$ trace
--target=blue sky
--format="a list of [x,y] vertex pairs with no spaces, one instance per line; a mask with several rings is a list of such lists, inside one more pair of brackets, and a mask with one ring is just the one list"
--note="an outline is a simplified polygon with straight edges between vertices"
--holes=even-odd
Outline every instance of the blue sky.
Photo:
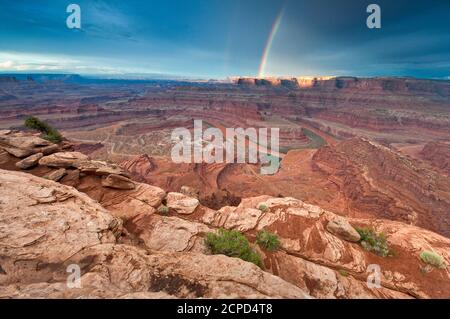
[[[237,75],[257,75],[275,21],[280,17],[278,31],[274,34],[264,70],[264,75],[285,76],[351,75],[364,76],[409,76],[435,78],[450,78],[450,1],[334,0],[165,0],[129,1],[0,0],[0,72],[67,72],[83,74],[101,74],[113,77],[126,75],[141,76],[162,75],[207,78],[221,78]],[[66,7],[72,2],[81,5],[82,30],[67,29],[66,24]],[[377,30],[366,28],[366,6],[371,3],[379,4],[382,11],[382,28]]]

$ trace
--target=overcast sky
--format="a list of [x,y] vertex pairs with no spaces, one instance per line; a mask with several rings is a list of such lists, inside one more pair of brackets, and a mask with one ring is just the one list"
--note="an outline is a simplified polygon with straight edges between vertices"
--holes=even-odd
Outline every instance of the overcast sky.
[[[281,76],[344,75],[371,76],[409,76],[435,78],[450,78],[450,1],[358,0],[187,0],[106,1],[56,0],[0,0],[0,72],[67,72],[83,74],[107,74],[112,75],[153,74],[209,78],[222,78],[235,75],[257,75],[264,55],[267,50],[264,74]],[[66,6],[71,3],[80,4],[82,29],[78,30],[66,28]],[[382,29],[367,29],[366,6],[375,2],[381,6]],[[279,16],[278,32],[271,32]]]

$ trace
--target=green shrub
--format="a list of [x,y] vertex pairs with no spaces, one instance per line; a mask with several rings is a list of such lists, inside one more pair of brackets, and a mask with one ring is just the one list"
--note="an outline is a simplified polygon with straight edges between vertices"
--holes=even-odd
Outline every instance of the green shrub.
[[277,235],[265,230],[263,230],[257,233],[256,243],[260,246],[269,251],[274,251],[278,249],[280,245],[280,243],[279,239]]
[[39,131],[43,134],[42,138],[54,143],[58,143],[62,141],[62,137],[60,133],[54,128],[45,122],[35,117],[31,116],[27,117],[24,124],[27,128],[34,129]]
[[169,208],[167,206],[163,205],[162,205],[160,206],[159,206],[157,210],[158,212],[159,213],[163,215],[167,215],[169,212]]
[[47,140],[53,143],[58,143],[62,141],[62,137],[60,133],[58,131],[54,130],[52,132],[51,130],[48,134],[44,134],[42,137],[42,138]]
[[386,257],[393,254],[389,248],[388,243],[384,234],[383,233],[377,234],[373,229],[365,228],[355,228],[361,237],[360,243],[365,250],[372,252],[382,257]]
[[426,263],[435,267],[440,268],[445,268],[446,266],[445,262],[443,257],[436,253],[431,251],[423,251],[420,255],[421,260]]
[[49,128],[49,125],[46,123],[35,117],[31,116],[30,116],[25,119],[25,126],[31,129],[39,130],[41,132],[47,132]]
[[234,230],[230,230],[220,229],[217,234],[215,233],[207,233],[205,240],[205,245],[208,247],[212,254],[222,254],[231,257],[235,257],[253,263],[262,269],[262,261],[260,255],[251,248],[249,243],[246,237],[239,232]]
[[340,275],[344,277],[348,277],[349,275],[350,274],[346,271],[347,270],[341,269],[338,271]]
[[268,206],[264,204],[260,204],[258,208],[260,211],[265,212],[268,210]]

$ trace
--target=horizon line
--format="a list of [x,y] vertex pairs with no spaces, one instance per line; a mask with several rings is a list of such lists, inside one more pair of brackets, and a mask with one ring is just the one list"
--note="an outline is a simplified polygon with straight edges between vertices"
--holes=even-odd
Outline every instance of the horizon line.
[[120,74],[85,73],[59,72],[38,72],[16,71],[0,71],[0,76],[11,75],[57,75],[76,76],[88,78],[110,80],[138,80],[142,81],[149,80],[168,80],[181,81],[185,80],[210,81],[220,81],[242,79],[273,79],[277,80],[290,79],[311,79],[324,80],[340,78],[357,78],[361,79],[392,78],[442,80],[450,81],[450,76],[444,77],[425,77],[406,75],[323,75],[277,75],[263,76],[241,75],[231,75],[223,77],[195,76],[188,75],[156,74],[149,73],[145,74],[126,73]]

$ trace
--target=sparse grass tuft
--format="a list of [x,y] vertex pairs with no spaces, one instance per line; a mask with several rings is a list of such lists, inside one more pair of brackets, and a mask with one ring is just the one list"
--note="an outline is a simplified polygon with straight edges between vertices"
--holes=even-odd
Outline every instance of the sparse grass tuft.
[[269,251],[273,251],[278,250],[280,246],[280,242],[278,237],[277,235],[265,230],[263,230],[257,233],[256,243],[260,246]]
[[442,268],[440,269],[446,268],[446,264],[445,263],[444,258],[435,252],[429,251],[423,251],[420,255],[421,260],[427,264],[431,265],[437,268]]
[[395,255],[390,249],[388,243],[384,234],[383,233],[377,234],[373,229],[367,228],[355,228],[361,237],[360,243],[365,250],[372,252],[382,257],[386,257],[390,255]]
[[350,274],[346,271],[347,270],[341,269],[338,271],[340,275],[344,277],[348,277],[349,275]]
[[262,261],[260,255],[251,248],[249,243],[246,237],[239,232],[234,230],[230,230],[220,229],[217,234],[215,233],[207,233],[205,240],[205,245],[208,247],[212,254],[221,254],[226,256],[239,258],[245,261],[250,262],[262,268]]
[[157,212],[162,215],[167,215],[169,212],[169,208],[167,207],[168,206],[162,205],[158,207]]

